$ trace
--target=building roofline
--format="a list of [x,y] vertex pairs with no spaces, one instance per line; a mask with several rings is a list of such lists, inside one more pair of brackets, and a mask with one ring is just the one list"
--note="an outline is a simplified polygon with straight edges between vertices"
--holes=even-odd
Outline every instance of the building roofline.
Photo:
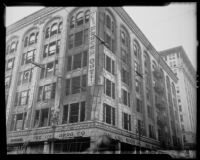
[[176,83],[178,80],[178,78],[167,64],[162,58],[162,57],[149,41],[147,38],[136,24],[133,20],[128,14],[122,7],[113,7],[114,9],[129,27],[135,34],[140,40],[147,49],[157,61],[160,61],[160,64],[164,69],[170,76]]
[[[178,79],[172,71],[171,69],[162,58],[158,53],[151,43],[149,42],[147,38],[139,28],[133,20],[128,14],[122,7],[112,7],[115,11],[124,21],[140,40],[143,44],[156,60],[162,62],[160,63],[165,70],[176,83],[178,80]],[[6,28],[6,36],[20,29],[20,28],[30,24],[46,16],[64,8],[65,7],[45,7],[47,8],[43,8],[18,21],[7,27]]]
[[163,56],[174,53],[175,52],[176,52],[180,51],[180,55],[183,59],[187,65],[189,69],[194,76],[196,75],[196,71],[191,63],[191,62],[188,57],[183,47],[184,46],[178,46],[176,47],[170,48],[165,50],[159,51],[159,55],[160,54]]

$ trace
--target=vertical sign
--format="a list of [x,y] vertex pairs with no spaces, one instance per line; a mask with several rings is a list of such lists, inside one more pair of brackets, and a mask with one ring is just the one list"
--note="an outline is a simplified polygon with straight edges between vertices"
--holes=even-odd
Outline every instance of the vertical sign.
[[90,14],[90,20],[89,37],[89,59],[88,76],[88,86],[90,86],[94,85],[95,81],[95,60],[96,44],[96,37],[93,35],[96,35],[96,9],[91,9]]

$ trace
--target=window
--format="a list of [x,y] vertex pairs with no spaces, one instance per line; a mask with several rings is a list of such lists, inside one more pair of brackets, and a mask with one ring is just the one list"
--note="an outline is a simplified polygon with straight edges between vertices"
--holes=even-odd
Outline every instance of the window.
[[183,115],[180,115],[180,121],[183,122]]
[[87,58],[88,51],[84,51],[84,52],[79,53],[72,56],[68,56],[67,71],[71,71],[72,69],[74,70],[80,68],[85,67],[87,66],[87,62],[88,56]]
[[[17,47],[18,41],[13,41],[10,46],[10,49],[8,53],[12,53],[16,51],[17,49]],[[8,49],[7,48],[7,50],[8,50]]]
[[76,68],[81,68],[81,65],[82,53],[77,53],[79,54],[74,55],[73,66],[73,70],[78,69]]
[[88,44],[89,40],[89,29],[85,29],[84,32],[84,43],[87,44]]
[[149,89],[146,89],[146,98],[150,103],[151,99],[151,94]]
[[54,55],[55,53],[58,54],[60,50],[60,40],[56,40],[58,41],[54,41],[48,44],[45,44],[43,50],[43,58],[45,58],[45,57]]
[[82,40],[83,36],[83,31],[81,31],[76,33],[75,34],[75,42],[74,43],[75,47],[77,47],[83,44],[83,38]]
[[38,92],[38,101],[42,101],[52,99],[56,98],[55,97],[56,83],[51,83],[53,84],[49,84],[44,86],[40,86]]
[[126,45],[126,36],[124,32],[122,30],[121,33],[121,40],[122,44]]
[[58,33],[61,33],[63,25],[63,22],[60,22],[58,28]]
[[83,24],[83,12],[82,11],[78,13],[76,17],[76,25],[79,26]]
[[115,66],[115,61],[113,60],[108,56],[104,54],[104,60],[105,64],[104,62],[104,67],[106,70],[114,75],[115,69],[114,70]]
[[135,66],[134,67],[136,74],[140,73],[139,74],[141,73],[140,65],[136,60],[134,64]]
[[136,98],[136,101],[137,105],[136,103],[137,109],[136,107],[137,112],[143,113],[141,112],[143,112],[142,105],[142,101],[140,99]]
[[149,137],[155,139],[156,138],[155,134],[155,130],[153,126],[151,125],[149,125]]
[[31,82],[33,69],[29,69],[29,70],[24,71],[19,74],[18,85],[24,84],[30,82]]
[[22,58],[21,65],[24,65],[29,63],[33,61],[34,61],[35,57],[35,51],[37,50],[33,49],[35,50],[31,50],[23,54]]
[[53,76],[54,74],[55,76],[56,68],[57,64],[58,66],[58,61],[57,60],[46,64],[44,68],[41,69],[40,78],[41,79]]
[[153,119],[153,107],[152,107],[149,105],[147,105],[148,115],[149,118]]
[[141,81],[140,81],[137,79],[135,79],[135,84],[137,93],[141,94],[139,93],[141,93]]
[[50,124],[50,108],[44,108],[46,109],[37,110],[35,111],[34,126],[35,128],[39,127],[43,127],[51,125]]
[[131,131],[131,115],[130,115],[126,113],[122,112],[122,123],[123,129]]
[[20,130],[24,130],[25,125],[26,115],[27,114],[25,111],[24,113],[14,114],[12,115],[11,124],[10,130],[13,131]]
[[35,43],[35,33],[31,33],[29,39],[29,45],[31,45]]
[[135,57],[139,60],[140,60],[141,52],[141,51],[139,43],[135,40],[134,41],[133,48]]
[[109,29],[111,29],[111,19],[109,15],[106,15],[106,27]]
[[69,114],[69,123],[75,123],[85,121],[85,101],[82,102],[78,103],[73,103],[69,105],[70,107],[70,109],[68,109],[68,105],[65,105],[65,112],[63,114],[63,119],[64,119],[66,120],[62,122],[68,123],[68,119],[67,118]]
[[85,13],[85,23],[89,22],[90,10],[86,10]]
[[122,61],[126,64],[128,64],[128,56],[127,52],[123,49],[121,49],[121,57]]
[[68,105],[64,105],[63,107],[63,111],[62,124],[66,124],[68,121],[68,113],[69,109]]
[[106,124],[110,124],[114,126],[115,126],[115,108],[112,107],[104,103],[103,106],[103,122],[108,123]]
[[16,92],[15,99],[15,106],[26,105],[28,104],[29,96],[29,90],[24,90],[26,91]]
[[105,78],[104,79],[104,93],[108,96],[113,98],[114,100],[115,98],[115,83],[114,83],[109,80]]
[[184,125],[182,123],[181,125],[183,133],[185,130]]
[[82,92],[86,91],[87,79],[86,81],[87,75],[81,75],[83,76],[74,77],[71,79],[66,79],[66,96],[70,94],[73,94],[80,93],[81,90]]
[[137,124],[137,126],[138,134],[143,135],[145,135],[144,132],[145,134],[144,129],[144,122],[143,121],[138,119]]
[[122,103],[125,105],[130,107],[130,93],[123,89],[122,90]]
[[50,34],[50,28],[48,26],[46,29],[45,35],[45,39],[49,38]]
[[51,109],[48,108],[46,109],[42,109],[40,113],[41,114],[41,118],[40,127],[44,127],[49,125],[48,120],[49,110]]
[[76,17],[72,16],[70,22],[70,29],[74,28],[75,24],[75,18]]
[[52,36],[56,34],[57,34],[58,27],[57,23],[53,23],[55,24],[52,24],[51,29],[50,36]]
[[69,49],[73,48],[74,40],[74,35],[72,34],[70,35],[69,36],[69,47],[68,45]]
[[49,49],[48,56],[50,56],[54,54],[55,54],[56,50],[56,42],[54,41],[55,42],[51,42],[49,45]]
[[182,112],[182,107],[183,106],[179,105],[179,111]]
[[15,58],[12,58],[8,60],[7,63],[6,70],[9,70],[13,68],[14,64],[14,62]]
[[121,76],[122,82],[127,83],[125,84],[129,85],[129,74],[127,70],[123,67],[121,69]]
[[7,76],[6,78],[5,76],[5,88],[9,88],[10,86],[11,80],[11,76]]

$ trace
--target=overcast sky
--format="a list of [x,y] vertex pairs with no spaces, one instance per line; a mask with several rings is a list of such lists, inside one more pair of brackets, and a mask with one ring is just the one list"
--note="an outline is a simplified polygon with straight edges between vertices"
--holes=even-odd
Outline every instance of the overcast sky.
[[[196,70],[196,54],[197,44],[196,11],[196,3],[174,3],[167,6],[159,7],[132,7],[134,6],[123,7],[147,38],[155,48],[158,51],[164,50],[170,48],[182,45],[191,62]],[[6,7],[5,20],[5,26],[8,26],[30,14],[44,7]]]

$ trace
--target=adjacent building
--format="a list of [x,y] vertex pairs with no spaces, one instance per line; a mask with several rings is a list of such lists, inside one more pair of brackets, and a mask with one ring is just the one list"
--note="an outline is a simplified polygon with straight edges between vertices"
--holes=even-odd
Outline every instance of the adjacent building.
[[197,114],[197,108],[196,110],[197,105],[196,101],[197,99],[196,94],[197,96],[196,89],[196,72],[190,61],[187,56],[182,46],[172,48],[159,52],[162,57],[179,79],[177,84],[176,85],[177,96],[178,100],[179,116],[183,138],[184,146],[185,149],[194,149],[196,145],[196,136],[197,118],[196,120]]
[[177,95],[176,86],[178,79],[176,76],[137,26],[122,7],[47,7],[17,22],[6,29],[6,56],[5,79],[6,111],[7,141],[8,153],[55,153],[82,152],[95,144],[100,135],[106,135],[112,138],[116,152],[138,152],[138,150],[147,151],[161,149],[180,149],[182,146],[182,139],[178,114]]

